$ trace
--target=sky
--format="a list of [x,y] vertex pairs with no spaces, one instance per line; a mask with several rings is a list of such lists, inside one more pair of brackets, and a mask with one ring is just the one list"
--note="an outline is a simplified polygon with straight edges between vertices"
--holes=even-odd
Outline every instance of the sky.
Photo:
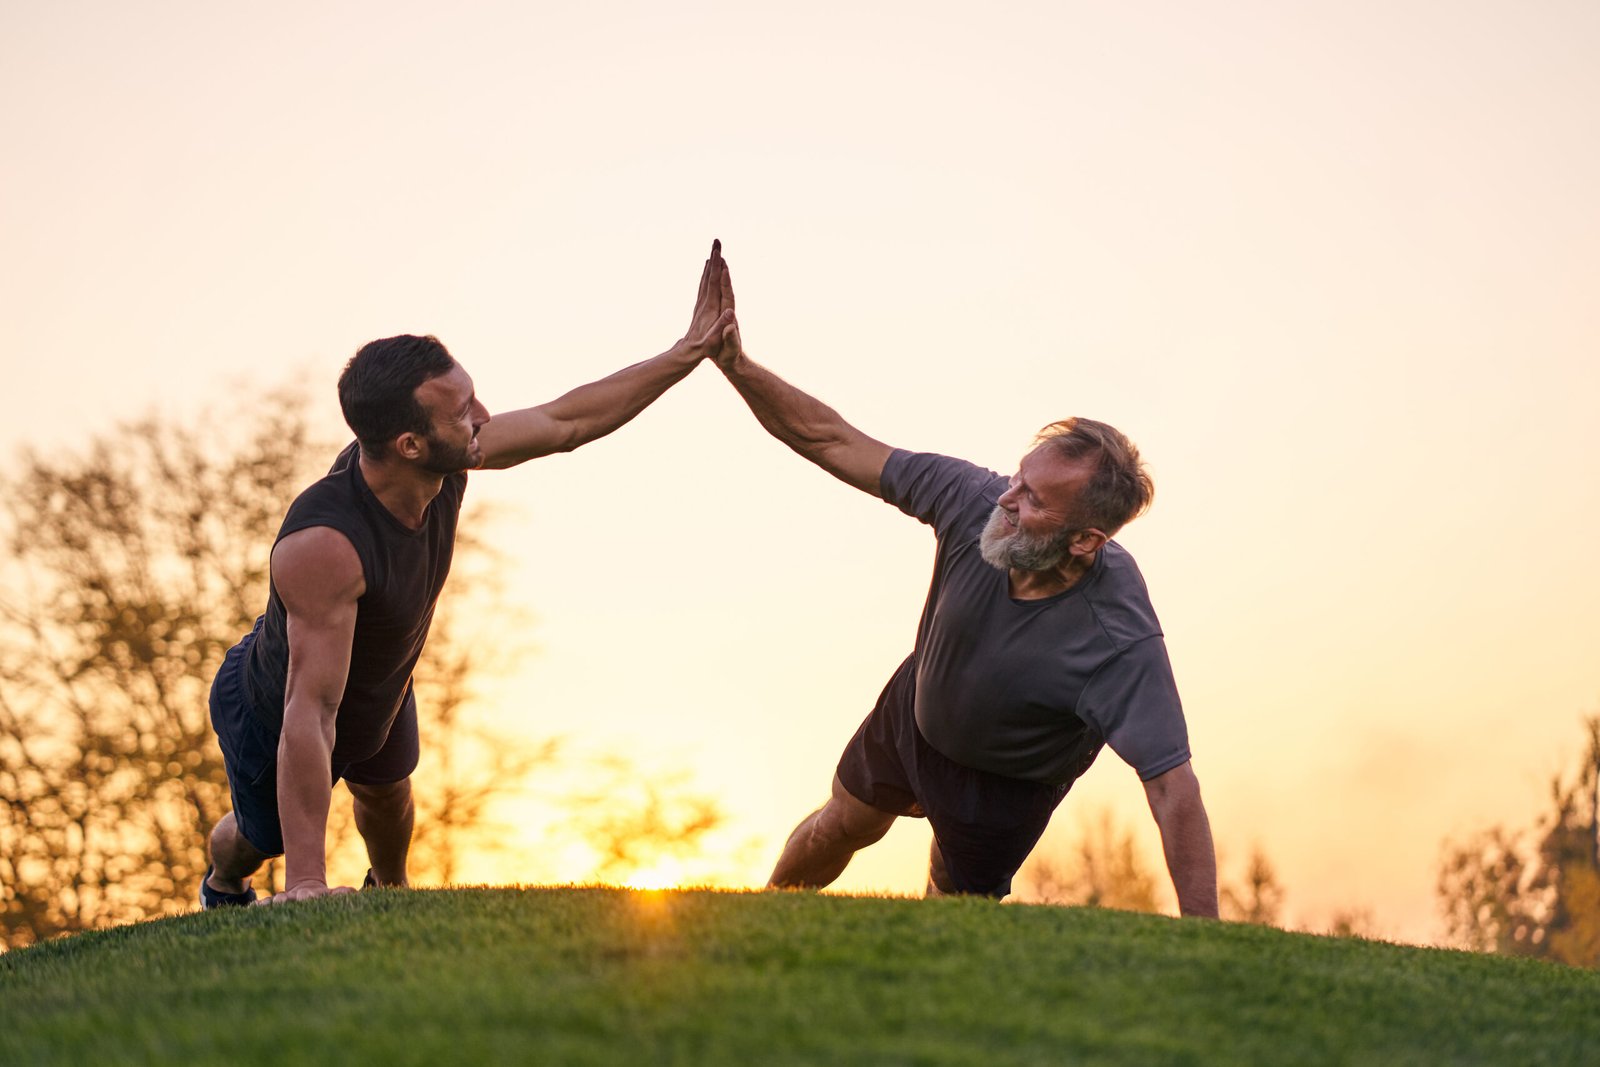
[[[1365,909],[1379,934],[1427,943],[1440,935],[1433,889],[1442,844],[1490,824],[1529,825],[1579,750],[1581,716],[1600,711],[1600,423],[1600,7],[1572,2],[869,3],[753,4],[287,3],[266,7],[0,2],[0,320],[10,405],[0,449],[65,450],[152,410],[179,420],[289,381],[309,382],[322,425],[338,427],[333,379],[364,341],[401,332],[436,333],[469,371],[491,411],[529,406],[668,348],[683,332],[710,239],[724,241],[748,352],[882,441],[1012,470],[1038,426],[1074,413],[1113,422],[1140,445],[1157,481],[1156,507],[1118,536],[1140,562],[1167,637],[1226,883],[1259,847],[1278,869],[1289,921],[1315,927],[1340,909]],[[835,759],[913,639],[932,561],[932,535],[898,511],[834,481],[769,439],[709,365],[607,440],[472,482],[467,512],[492,504],[521,655],[509,676],[485,681],[497,728],[616,750],[719,798],[739,846],[713,862],[726,884],[761,884],[789,828],[825,798]],[[1159,842],[1135,774],[1107,752],[1058,811],[1047,848],[1109,811],[1160,872]],[[926,827],[904,820],[839,881],[847,891],[917,892],[925,872]],[[580,877],[539,852],[541,826],[529,807],[522,860],[483,860],[468,878],[531,882]]]

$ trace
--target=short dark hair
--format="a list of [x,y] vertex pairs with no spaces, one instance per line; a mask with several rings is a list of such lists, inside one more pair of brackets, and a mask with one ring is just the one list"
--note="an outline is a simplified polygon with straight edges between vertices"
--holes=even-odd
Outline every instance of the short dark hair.
[[1049,445],[1062,458],[1073,460],[1094,460],[1094,467],[1089,482],[1079,495],[1075,512],[1070,521],[1075,528],[1098,527],[1109,536],[1148,509],[1153,500],[1154,485],[1135,445],[1118,430],[1102,422],[1074,417],[1050,424],[1041,429],[1035,439],[1035,446]]
[[417,399],[414,391],[426,381],[449,372],[456,364],[444,345],[431,335],[416,336],[407,334],[373,341],[363,346],[347,363],[338,381],[339,400],[345,420],[355,434],[365,454],[382,459],[393,439],[406,432],[426,434],[432,430],[430,414]]

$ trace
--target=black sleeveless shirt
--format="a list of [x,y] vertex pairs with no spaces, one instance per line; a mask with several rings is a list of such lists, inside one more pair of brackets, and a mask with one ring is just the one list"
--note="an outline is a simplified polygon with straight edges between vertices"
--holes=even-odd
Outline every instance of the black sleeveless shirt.
[[[353,443],[340,454],[327,476],[303,491],[289,509],[274,543],[299,530],[322,526],[337,530],[353,544],[362,565],[366,592],[359,598],[348,679],[337,714],[332,762],[336,765],[360,762],[380,750],[411,688],[411,675],[426,639],[436,602],[450,568],[459,512],[467,481],[465,473],[447,475],[437,496],[428,506],[421,529],[409,530],[377,499],[361,475],[358,444]],[[249,700],[256,715],[277,733],[283,721],[288,660],[287,611],[274,585],[245,666]]]

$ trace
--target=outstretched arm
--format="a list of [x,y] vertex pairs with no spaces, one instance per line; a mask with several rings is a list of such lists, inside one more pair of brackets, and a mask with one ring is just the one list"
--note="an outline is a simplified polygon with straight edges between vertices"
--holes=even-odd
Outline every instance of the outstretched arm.
[[[744,354],[736,320],[722,329],[722,345],[714,359],[730,383],[734,386],[764,428],[791,449],[848,484],[876,496],[882,496],[881,479],[882,470],[893,449],[850,425],[832,408],[791,385]],[[725,264],[721,272],[723,313],[733,313],[734,301],[731,279]]]
[[1178,897],[1180,912],[1186,916],[1218,918],[1218,891],[1215,853],[1207,814],[1201,798],[1199,782],[1190,762],[1185,763],[1144,783],[1152,813],[1160,831],[1167,865]]
[[570,451],[606,435],[627,423],[686,375],[719,344],[723,329],[733,321],[731,308],[724,314],[722,304],[720,241],[716,241],[704,268],[691,323],[686,335],[664,353],[577,388],[544,405],[494,415],[479,433],[484,468],[502,469],[553,453]]

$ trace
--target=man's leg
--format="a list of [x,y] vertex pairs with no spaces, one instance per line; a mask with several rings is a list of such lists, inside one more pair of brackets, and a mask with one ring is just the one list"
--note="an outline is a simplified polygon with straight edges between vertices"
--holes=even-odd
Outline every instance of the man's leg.
[[790,836],[769,880],[769,887],[794,887],[819,888],[831,884],[844,870],[855,852],[882,839],[897,816],[868,806],[847,791],[836,774],[833,780],[831,797],[825,805],[801,822]]
[[210,849],[212,872],[207,881],[211,888],[224,893],[237,894],[245,892],[251,875],[270,857],[257,849],[239,832],[235,815],[230,811],[220,820],[210,835]]
[[376,786],[346,781],[354,801],[354,811],[356,826],[365,843],[374,878],[380,886],[408,886],[406,865],[414,824],[414,808],[410,781],[408,777],[396,782]]
[[957,892],[950,878],[938,840],[936,835],[930,843],[930,856],[928,880],[924,896],[931,897],[951,895]]

